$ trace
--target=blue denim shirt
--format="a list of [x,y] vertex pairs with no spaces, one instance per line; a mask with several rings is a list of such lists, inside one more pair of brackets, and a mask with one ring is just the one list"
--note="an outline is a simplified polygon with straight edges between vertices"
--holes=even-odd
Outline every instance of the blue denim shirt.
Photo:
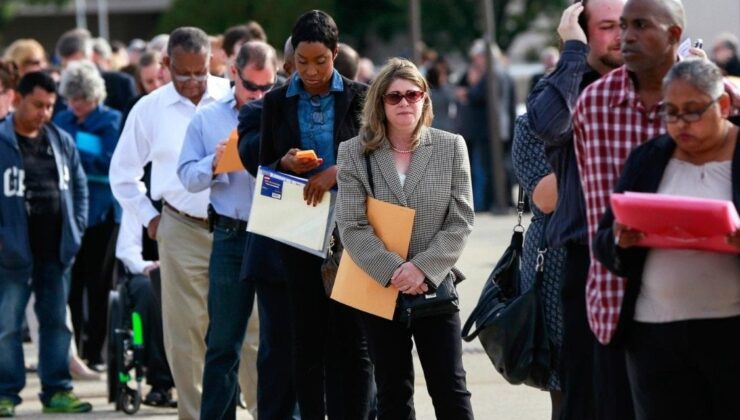
[[286,97],[298,96],[298,120],[301,140],[300,144],[302,150],[313,149],[320,158],[324,159],[323,163],[317,168],[302,175],[307,178],[337,163],[334,148],[334,133],[335,105],[334,96],[330,93],[343,91],[343,82],[338,72],[334,69],[329,90],[323,95],[312,95],[304,89],[298,73],[294,74],[290,81],[290,84],[286,93]]
[[587,85],[601,77],[587,63],[588,46],[579,41],[566,41],[562,55],[554,71],[540,80],[528,97],[526,103],[529,126],[545,144],[546,153],[558,181],[558,201],[557,206],[548,223],[546,233],[548,244],[553,247],[559,247],[571,243],[588,245],[585,202],[578,170],[573,142],[572,115],[579,95]]
[[121,112],[103,105],[99,105],[81,122],[77,122],[77,117],[69,110],[61,111],[54,116],[54,123],[71,135],[78,147],[80,159],[88,180],[89,200],[88,226],[94,226],[106,221],[112,211],[115,223],[120,223],[121,217],[121,209],[113,195],[108,178],[109,169],[113,153],[116,147],[121,129]]

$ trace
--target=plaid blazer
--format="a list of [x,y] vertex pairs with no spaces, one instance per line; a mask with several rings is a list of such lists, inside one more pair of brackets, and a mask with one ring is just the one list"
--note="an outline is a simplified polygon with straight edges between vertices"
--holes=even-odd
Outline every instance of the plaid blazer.
[[[420,144],[412,158],[404,185],[401,185],[389,144],[385,144],[370,154],[370,165],[373,175],[375,198],[390,203],[416,209],[408,258],[434,285],[438,285],[450,275],[456,283],[465,277],[454,267],[463,249],[473,225],[474,218],[468,152],[462,136],[431,128],[426,128],[422,131]],[[373,195],[367,175],[366,163],[360,138],[355,137],[340,144],[338,154],[338,194],[336,204],[337,221],[344,247],[348,250],[357,264],[383,286],[387,286],[393,273],[404,261],[399,255],[388,251],[368,223],[366,215],[366,198]]]

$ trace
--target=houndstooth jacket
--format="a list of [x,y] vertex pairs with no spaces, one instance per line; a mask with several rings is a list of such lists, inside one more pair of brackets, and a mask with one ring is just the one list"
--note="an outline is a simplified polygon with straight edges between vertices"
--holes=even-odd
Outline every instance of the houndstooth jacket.
[[[423,128],[420,143],[413,156],[402,188],[388,142],[370,154],[370,165],[373,176],[375,198],[390,203],[416,209],[408,257],[411,262],[424,273],[428,280],[437,285],[449,276],[456,282],[463,280],[464,276],[454,267],[463,249],[473,225],[474,218],[468,152],[462,136],[431,128]],[[373,195],[369,184],[363,147],[358,136],[340,144],[338,154],[338,193],[336,205],[337,220],[343,244],[357,264],[383,286],[387,286],[393,273],[404,261],[398,254],[387,251],[368,223],[366,215],[366,198]]]

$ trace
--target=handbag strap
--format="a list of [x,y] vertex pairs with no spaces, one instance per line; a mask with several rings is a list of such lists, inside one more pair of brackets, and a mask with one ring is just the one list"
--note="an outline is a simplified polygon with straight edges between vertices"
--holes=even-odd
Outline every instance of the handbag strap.
[[371,167],[370,156],[367,152],[365,155],[366,170],[371,190],[372,195],[375,196],[374,187],[374,182],[373,173]]

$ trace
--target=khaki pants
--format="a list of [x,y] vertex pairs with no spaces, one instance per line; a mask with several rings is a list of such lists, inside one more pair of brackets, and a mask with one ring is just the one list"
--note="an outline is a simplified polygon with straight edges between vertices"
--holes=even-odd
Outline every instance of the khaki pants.
[[[207,301],[208,283],[208,267],[213,237],[204,227],[164,207],[157,234],[162,284],[163,328],[165,349],[177,391],[178,401],[178,418],[193,420],[199,419],[202,386],[202,379],[206,346],[205,337],[208,325]],[[247,335],[242,352],[240,367],[240,383],[250,411],[256,416],[256,394],[257,388],[256,349],[259,338],[257,316],[253,315],[250,319]]]

